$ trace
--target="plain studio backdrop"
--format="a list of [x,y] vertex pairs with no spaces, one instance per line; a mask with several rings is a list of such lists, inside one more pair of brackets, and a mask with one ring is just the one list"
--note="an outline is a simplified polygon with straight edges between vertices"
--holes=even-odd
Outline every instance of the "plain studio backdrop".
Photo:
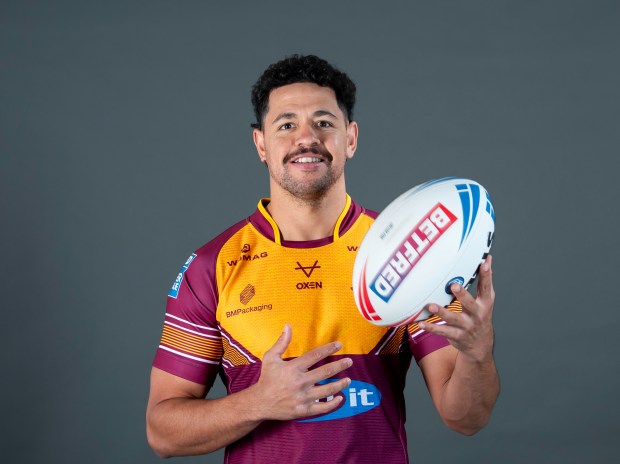
[[[616,178],[620,140],[620,3],[613,1],[324,1],[312,2],[100,1],[4,1],[0,2],[0,156],[2,351],[0,443],[3,463],[158,463],[145,438],[145,413],[151,364],[161,333],[167,292],[186,256],[228,226],[253,212],[259,198],[268,195],[268,176],[252,145],[250,87],[267,65],[293,53],[317,53],[350,74],[358,86],[359,149],[347,167],[347,188],[357,202],[379,211],[404,190],[434,177],[461,176],[476,179],[491,192],[498,219],[494,248],[496,355],[503,389],[489,426],[474,437],[462,437],[442,426],[416,367],[412,366],[406,387],[409,452],[414,463],[619,463],[619,364],[617,283],[619,195]],[[222,451],[209,456],[172,462],[222,462]],[[220,383],[213,393],[224,394]]]

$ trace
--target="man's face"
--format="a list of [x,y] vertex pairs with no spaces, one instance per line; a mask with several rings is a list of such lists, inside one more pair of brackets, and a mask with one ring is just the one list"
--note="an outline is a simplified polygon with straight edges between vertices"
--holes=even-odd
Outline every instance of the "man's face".
[[330,88],[322,87],[312,83],[296,83],[274,89],[270,92],[268,109],[263,121],[263,130],[254,130],[254,139],[261,161],[267,164],[271,179],[270,183],[272,197],[281,189],[303,200],[317,200],[333,186],[344,181],[343,173],[346,160],[352,157],[355,151],[357,142],[357,126],[355,122],[348,123],[343,112],[338,106],[334,91]]

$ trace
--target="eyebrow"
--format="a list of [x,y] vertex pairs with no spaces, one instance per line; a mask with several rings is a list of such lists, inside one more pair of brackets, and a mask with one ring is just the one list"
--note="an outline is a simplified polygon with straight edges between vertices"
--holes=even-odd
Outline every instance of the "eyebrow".
[[[295,113],[291,112],[285,112],[279,114],[272,122],[272,125],[279,121],[283,119],[293,119],[299,116]],[[338,117],[329,111],[325,110],[318,110],[313,113],[313,117],[318,117],[327,116],[336,119]]]

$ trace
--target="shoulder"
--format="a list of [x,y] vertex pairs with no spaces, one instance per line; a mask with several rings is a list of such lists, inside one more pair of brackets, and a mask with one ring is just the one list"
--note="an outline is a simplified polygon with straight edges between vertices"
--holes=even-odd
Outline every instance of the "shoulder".
[[220,251],[231,239],[236,234],[250,223],[250,218],[246,217],[231,226],[202,246],[195,251],[194,253],[203,264],[211,263],[215,261]]
[[194,251],[184,263],[168,296],[176,299],[185,280],[199,296],[203,291],[204,287],[207,294],[212,293],[208,289],[213,285],[213,281],[215,277],[215,269],[219,254],[234,235],[249,223],[249,218],[245,218],[229,227],[221,233]]

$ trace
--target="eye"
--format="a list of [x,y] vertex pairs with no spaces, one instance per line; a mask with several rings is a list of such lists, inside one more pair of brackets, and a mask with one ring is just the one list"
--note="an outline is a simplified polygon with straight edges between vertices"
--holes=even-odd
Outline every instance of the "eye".
[[282,130],[288,130],[293,128],[294,127],[293,123],[289,122],[283,124],[277,129]]
[[322,128],[328,128],[333,127],[333,124],[328,121],[324,120],[323,120],[316,122],[316,126]]

